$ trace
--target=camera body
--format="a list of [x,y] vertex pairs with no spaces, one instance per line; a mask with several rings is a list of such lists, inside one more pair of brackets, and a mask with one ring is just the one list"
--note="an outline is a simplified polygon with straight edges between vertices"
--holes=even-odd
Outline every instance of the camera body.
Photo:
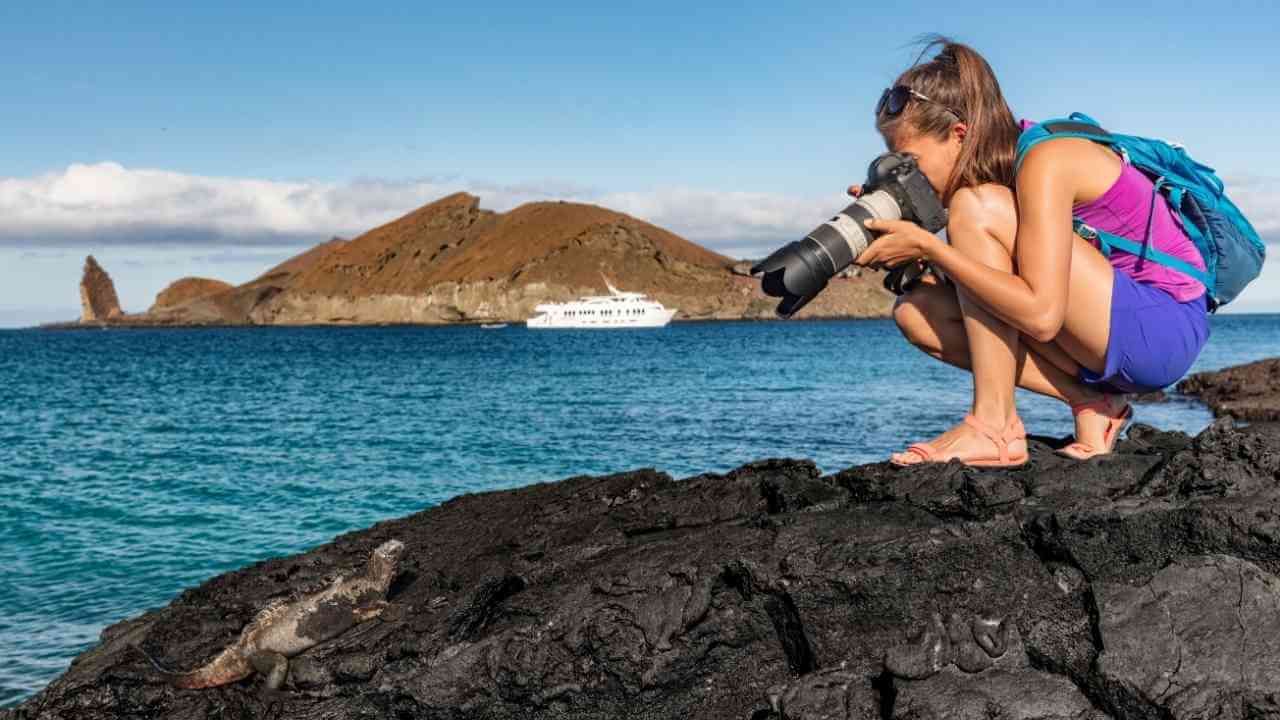
[[871,162],[863,193],[855,202],[796,242],[789,243],[752,268],[752,274],[762,274],[762,288],[767,295],[782,298],[776,312],[783,317],[791,317],[825,288],[829,279],[848,267],[874,240],[875,234],[864,226],[867,221],[873,219],[906,220],[914,222],[930,232],[938,232],[947,226],[947,211],[928,179],[919,169],[915,156],[905,153],[885,153]]

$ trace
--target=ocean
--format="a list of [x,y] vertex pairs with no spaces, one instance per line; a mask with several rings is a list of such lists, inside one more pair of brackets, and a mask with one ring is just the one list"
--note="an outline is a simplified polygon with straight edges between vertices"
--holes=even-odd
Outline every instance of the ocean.
[[[0,331],[0,552],[5,578],[0,585],[0,707],[14,704],[50,682],[110,624],[169,602],[178,592],[222,572],[277,555],[299,552],[347,531],[422,510],[459,494],[652,466],[678,477],[733,468],[764,457],[811,457],[825,472],[876,460],[958,422],[968,407],[969,376],[935,362],[906,344],[890,320],[741,323],[679,323],[657,330],[575,331],[486,330],[477,327],[311,328]],[[1207,370],[1280,355],[1280,315],[1229,315],[1213,318],[1212,339],[1194,369]],[[1138,421],[1196,433],[1212,419],[1199,403],[1178,399],[1137,408]],[[1030,432],[1056,436],[1071,433],[1070,412],[1058,404],[1023,393],[1018,406]]]

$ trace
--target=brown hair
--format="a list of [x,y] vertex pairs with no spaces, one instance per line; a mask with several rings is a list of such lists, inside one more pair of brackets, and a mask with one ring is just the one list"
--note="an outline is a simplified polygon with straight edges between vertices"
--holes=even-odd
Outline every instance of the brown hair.
[[[957,119],[948,107],[960,113],[968,130],[952,173],[946,184],[942,199],[947,203],[958,189],[990,182],[1013,188],[1015,154],[1020,128],[1005,100],[993,71],[983,57],[970,47],[939,36],[924,39],[925,45],[915,63],[897,78],[895,85],[903,85],[931,99],[933,103],[912,99],[900,115],[889,117],[882,113],[876,119],[877,129],[890,145],[906,131],[945,140]],[[932,59],[922,62],[926,54],[936,48],[940,50]]]

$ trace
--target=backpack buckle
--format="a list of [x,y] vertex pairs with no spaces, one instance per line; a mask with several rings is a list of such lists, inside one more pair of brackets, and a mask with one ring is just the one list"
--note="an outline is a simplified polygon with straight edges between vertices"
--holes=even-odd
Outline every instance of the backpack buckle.
[[1077,220],[1073,225],[1074,231],[1083,238],[1090,241],[1098,240],[1098,235],[1097,231],[1088,225]]

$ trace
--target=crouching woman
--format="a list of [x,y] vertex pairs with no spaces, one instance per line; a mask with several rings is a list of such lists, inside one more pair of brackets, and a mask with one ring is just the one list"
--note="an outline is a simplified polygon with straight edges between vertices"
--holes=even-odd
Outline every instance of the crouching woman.
[[940,39],[929,47],[938,54],[907,69],[882,96],[876,112],[876,126],[891,150],[916,154],[921,169],[949,209],[947,242],[906,221],[877,221],[869,227],[883,233],[856,261],[861,265],[891,267],[921,259],[939,271],[899,299],[893,314],[906,339],[932,357],[972,372],[974,393],[970,413],[954,428],[891,457],[899,465],[958,460],[977,466],[1016,466],[1028,460],[1025,432],[1015,408],[1015,385],[1061,401],[1072,409],[1076,440],[1059,452],[1081,460],[1110,452],[1133,411],[1123,396],[1172,385],[1189,369],[1209,336],[1205,287],[1187,275],[1118,250],[1105,258],[1099,248],[1073,232],[1073,216],[1102,231],[1143,242],[1203,270],[1204,262],[1152,181],[1111,149],[1080,137],[1049,139],[1031,149],[1015,173],[1016,142],[1024,126],[1014,119],[989,64],[969,47]]

